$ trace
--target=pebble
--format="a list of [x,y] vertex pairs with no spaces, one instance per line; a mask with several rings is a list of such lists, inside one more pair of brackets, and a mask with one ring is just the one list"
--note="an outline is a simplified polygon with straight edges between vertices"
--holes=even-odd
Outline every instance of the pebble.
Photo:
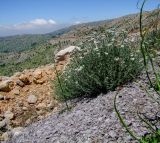
[[4,117],[7,119],[12,120],[14,117],[14,113],[10,111],[7,111],[4,113]]
[[29,95],[27,99],[28,103],[33,104],[35,104],[37,101],[38,100],[36,96],[32,94],[30,95]]

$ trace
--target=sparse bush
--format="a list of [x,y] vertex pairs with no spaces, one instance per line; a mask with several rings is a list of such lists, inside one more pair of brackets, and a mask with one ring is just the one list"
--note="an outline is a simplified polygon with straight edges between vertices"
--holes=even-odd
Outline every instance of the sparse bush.
[[55,87],[56,95],[61,99],[65,99],[63,98],[69,99],[79,97],[92,97],[97,95],[101,93],[106,93],[111,90],[113,90],[118,86],[120,86],[126,82],[129,81],[140,72],[142,68],[141,57],[140,53],[136,51],[134,47],[131,47],[132,44],[126,40],[126,33],[124,32],[120,33],[116,33],[112,30],[108,30],[105,34],[102,39],[94,39],[86,44],[82,45],[81,50],[76,53],[75,54],[70,63],[66,68],[64,72],[59,75],[59,77],[63,91],[62,91],[60,87],[59,82],[55,81]]

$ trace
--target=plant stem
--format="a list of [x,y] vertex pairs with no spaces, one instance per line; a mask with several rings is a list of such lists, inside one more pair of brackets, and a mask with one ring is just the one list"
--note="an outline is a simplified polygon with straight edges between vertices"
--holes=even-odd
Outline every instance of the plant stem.
[[60,86],[62,92],[65,102],[67,109],[68,111],[69,109],[69,105],[68,107],[67,99],[64,93],[62,85],[60,80],[58,71],[57,70],[56,65],[55,68],[56,74],[58,81],[58,82]]

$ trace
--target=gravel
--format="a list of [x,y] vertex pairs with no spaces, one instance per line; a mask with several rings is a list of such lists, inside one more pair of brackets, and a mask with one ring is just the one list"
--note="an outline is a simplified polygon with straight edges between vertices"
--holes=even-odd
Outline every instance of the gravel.
[[[84,99],[76,103],[76,106],[69,111],[64,112],[60,114],[61,113],[55,113],[47,118],[36,123],[32,124],[24,129],[22,133],[12,137],[7,143],[136,143],[128,134],[125,130],[121,125],[117,117],[113,107],[114,99],[116,91],[114,91],[104,95],[102,94],[96,98],[92,99]],[[139,79],[135,81],[124,86],[119,92],[117,100],[117,108],[121,113],[129,127],[135,132],[137,136],[141,136],[148,132],[145,126],[140,120],[137,116],[137,111],[144,113],[148,116],[153,117],[158,110],[158,104],[153,100],[147,96],[147,94],[143,91],[139,85],[140,83],[146,86],[146,78],[139,77]],[[153,96],[157,97],[156,93],[154,93],[151,88],[150,90]]]

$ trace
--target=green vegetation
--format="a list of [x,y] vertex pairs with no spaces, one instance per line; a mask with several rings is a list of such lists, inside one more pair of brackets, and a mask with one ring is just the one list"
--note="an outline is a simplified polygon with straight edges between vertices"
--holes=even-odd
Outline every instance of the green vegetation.
[[47,35],[21,35],[17,36],[5,37],[0,38],[0,51],[1,53],[5,52],[3,53],[16,52],[20,52],[28,50],[33,49],[37,46],[47,42],[47,41],[50,37]]
[[[37,47],[36,48],[36,49],[28,51],[30,52],[25,55],[27,55],[26,59],[22,59],[19,58],[9,62],[4,65],[0,65],[0,75],[4,75],[9,76],[14,75],[12,74],[16,72],[23,71],[25,69],[29,69],[38,67],[42,65],[46,65],[47,64],[52,63],[55,61],[53,60],[54,54],[55,46],[50,45],[46,46],[48,45],[41,45]],[[22,58],[23,58],[23,52],[22,54]],[[18,60],[19,59],[21,60]]]
[[[155,50],[159,51],[160,39],[160,31],[158,28],[158,21],[157,23],[159,16],[159,9],[158,11],[157,9],[158,13],[153,13],[154,15],[157,19],[154,19],[153,23],[155,24],[151,32],[150,29],[150,27],[144,27],[143,22],[143,9],[145,4],[147,0],[143,0],[142,7],[141,5],[140,12],[139,22],[140,32],[140,38],[141,36],[140,43],[140,49],[143,56],[143,60],[146,73],[149,83],[150,87],[152,87],[159,97],[160,97],[160,82],[159,69],[158,72],[157,72],[153,58],[155,58],[152,56],[153,52],[151,51]],[[157,124],[159,121],[159,117],[157,117],[157,115],[151,120],[144,114],[139,113],[139,111],[137,111],[137,114],[142,123],[145,123],[150,133],[139,138],[137,137],[136,136],[129,128],[122,117],[116,106],[116,100],[117,94],[115,97],[114,103],[114,107],[118,117],[121,123],[128,133],[136,140],[140,143],[159,143],[160,141],[160,129],[157,125]],[[148,91],[149,90],[145,89],[146,92],[158,105],[160,108],[160,101],[159,103],[160,98],[159,98],[155,99]],[[149,66],[150,65],[151,65],[152,73],[154,75],[151,75],[149,71],[148,72]],[[155,80],[151,77],[155,76]]]
[[[84,44],[81,49],[81,51],[79,51],[75,54],[73,59],[64,72],[59,75],[59,81],[55,81],[56,89],[56,95],[61,99],[65,99],[63,98],[69,99],[79,97],[87,96],[91,97],[96,96],[101,93],[106,93],[111,90],[115,90],[116,87],[121,85],[128,81],[129,81],[141,71],[143,66],[142,67],[141,57],[140,53],[130,46],[134,46],[130,42],[126,42],[126,32],[119,33],[115,33],[112,29],[105,32],[105,39],[101,40],[100,38],[99,40],[95,39],[87,44]],[[61,90],[63,87],[63,91]],[[119,41],[118,43],[117,38]]]

